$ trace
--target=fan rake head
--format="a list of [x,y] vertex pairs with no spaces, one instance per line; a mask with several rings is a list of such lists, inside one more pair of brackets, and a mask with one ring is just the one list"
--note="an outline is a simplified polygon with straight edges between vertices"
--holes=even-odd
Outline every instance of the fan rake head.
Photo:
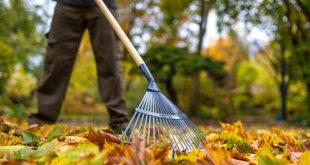
[[165,142],[169,142],[173,150],[186,151],[190,151],[196,149],[203,149],[203,142],[205,141],[204,134],[200,131],[198,127],[193,124],[187,116],[187,115],[180,111],[179,108],[175,105],[163,95],[157,87],[155,81],[149,81],[148,89],[142,100],[139,104],[134,113],[124,133],[128,136],[129,141],[135,136],[139,137],[145,140],[147,145],[152,144],[156,145]]

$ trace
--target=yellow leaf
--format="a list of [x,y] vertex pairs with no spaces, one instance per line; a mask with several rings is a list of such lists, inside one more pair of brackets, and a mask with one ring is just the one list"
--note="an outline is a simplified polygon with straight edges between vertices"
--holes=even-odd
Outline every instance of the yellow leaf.
[[310,163],[310,151],[308,150],[306,151],[302,154],[299,162],[298,161],[298,165],[309,165]]
[[50,164],[51,165],[58,165],[71,164],[70,160],[68,158],[64,157],[59,157],[57,158],[52,160]]

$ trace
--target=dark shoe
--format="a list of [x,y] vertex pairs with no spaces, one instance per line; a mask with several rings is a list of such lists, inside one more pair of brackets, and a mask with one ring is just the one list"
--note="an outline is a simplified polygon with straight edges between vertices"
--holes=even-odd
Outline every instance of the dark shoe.
[[56,122],[54,121],[48,120],[44,118],[38,114],[29,114],[31,115],[27,116],[27,120],[30,126],[31,125],[38,125],[49,124],[53,124]]

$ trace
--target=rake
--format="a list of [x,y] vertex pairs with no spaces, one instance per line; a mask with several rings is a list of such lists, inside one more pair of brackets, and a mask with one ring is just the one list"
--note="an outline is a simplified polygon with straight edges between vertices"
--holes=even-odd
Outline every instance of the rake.
[[123,135],[128,137],[128,142],[135,136],[143,138],[146,142],[147,145],[153,144],[158,145],[161,143],[168,142],[174,151],[190,151],[196,149],[203,149],[203,144],[205,140],[204,135],[180,109],[162,94],[157,85],[151,73],[145,63],[116,20],[102,0],[95,0],[100,9],[121,41],[124,45],[135,62],[148,81],[147,91],[135,111]]

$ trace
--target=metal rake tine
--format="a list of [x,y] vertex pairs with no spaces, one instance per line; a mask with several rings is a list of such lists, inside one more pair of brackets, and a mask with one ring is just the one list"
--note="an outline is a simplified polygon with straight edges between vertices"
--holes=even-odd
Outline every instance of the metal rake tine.
[[148,97],[148,93],[146,93],[143,97],[142,101],[139,103],[138,107],[140,107],[144,106],[144,105],[146,101],[145,102],[147,95]]
[[137,134],[137,136],[141,137],[140,136],[140,131],[144,118],[145,114],[142,114],[142,117],[139,124],[138,129],[139,130]]
[[[150,98],[150,92],[147,92],[148,96],[146,98],[146,103],[144,107],[142,108],[145,110],[149,111],[150,110],[149,106],[150,108],[150,104],[152,100]],[[147,126],[147,122],[149,122],[151,117],[152,116],[147,115],[147,119],[149,119],[145,121],[144,129],[143,138],[144,140],[145,134],[145,130]],[[147,137],[148,139],[149,137],[149,132],[148,130]],[[147,140],[147,146],[149,144],[149,140]],[[149,127],[148,128],[149,130]]]
[[168,105],[168,109],[175,110],[173,111],[175,114],[179,114],[180,110],[179,112],[179,109],[174,106],[174,105],[165,95],[161,94],[161,97],[162,95],[164,102],[165,100],[166,105]]
[[[167,124],[164,118],[161,118],[161,122],[162,122],[164,126],[165,124],[165,131],[169,132],[168,133],[168,137],[169,141],[173,144],[173,148],[177,149],[181,150],[180,149],[175,140],[175,138],[172,134],[172,131],[171,131],[169,126]],[[165,112],[165,108],[162,102],[161,101],[162,98],[161,98],[159,93],[158,98],[160,103],[159,104],[159,110],[160,108],[162,112]],[[166,112],[165,114],[167,114]]]
[[188,122],[191,120],[187,119],[185,121],[184,119],[184,124],[197,136],[198,136],[198,132],[195,125],[193,125],[190,123]]
[[[166,124],[164,122],[163,118],[159,118],[159,120],[161,124],[159,125],[161,125],[165,128],[162,130],[164,130],[167,136],[168,140],[172,143],[174,143],[174,140],[171,140],[172,134],[171,136],[170,131],[167,130],[168,128]],[[164,112],[162,104],[158,103],[158,108],[161,113],[164,114]],[[160,99],[159,95],[157,93],[157,99]]]
[[150,116],[150,119],[148,123],[148,134],[147,145],[150,145],[151,137],[151,125],[153,116]]
[[[149,98],[148,100],[149,96],[149,92],[146,92],[145,97],[145,101],[144,99],[145,104],[142,105],[137,108],[143,109],[147,109],[146,108],[149,102]],[[145,121],[143,129],[143,138],[142,136],[143,140],[145,136],[146,123],[148,119],[148,115],[145,115]]]
[[[146,104],[148,95],[148,93],[146,93],[143,98],[138,107],[138,108],[143,109],[143,108]],[[143,114],[142,113],[142,118],[139,125],[138,130],[139,130],[137,135],[140,136],[141,122],[142,124],[145,115]],[[133,132],[134,134],[134,129],[135,129],[134,127],[131,133],[130,138],[131,139]],[[136,111],[135,114],[132,118],[133,120],[135,115],[136,115]],[[131,125],[131,121],[132,122],[131,120],[129,125]]]
[[[201,137],[197,139],[200,139],[198,140],[205,139],[199,135],[202,135],[198,133],[200,132],[196,132],[199,131],[198,128],[195,127],[197,126],[191,125],[192,126],[194,130],[191,130],[190,127],[186,126],[183,127],[187,128],[188,131],[189,129],[189,134],[192,136],[194,141],[193,142],[197,141],[195,140],[195,136],[197,137],[196,133],[197,134]],[[178,111],[178,109],[173,103],[168,100],[167,102],[168,102],[170,106],[175,108],[176,111]],[[198,144],[198,148],[199,147],[201,148],[202,146]],[[195,144],[192,145],[195,146]]]
[[[167,106],[167,102],[165,97],[161,94],[159,95],[163,96],[161,98],[162,104],[160,105],[162,105],[164,110],[170,114],[172,114],[169,110],[169,106]],[[181,141],[179,137],[178,139],[178,136],[175,136],[177,135],[173,127],[171,127],[171,124],[170,124],[168,119],[165,120],[168,126],[168,128],[172,130],[172,132],[174,135],[172,135],[178,142]],[[186,148],[183,143],[180,143],[182,147],[182,148]],[[178,146],[177,142],[176,145]]]
[[[160,128],[167,136],[167,137],[169,140],[170,142],[169,136],[166,130],[166,128],[161,120],[161,118],[158,118],[158,122],[159,122],[161,127]],[[160,136],[160,133],[157,134]],[[158,129],[157,129],[158,131],[160,130]]]
[[151,110],[153,110],[150,112],[155,112],[156,114],[156,107],[155,109],[156,103],[156,102],[154,98],[154,92],[151,93],[152,103],[152,104],[151,108],[152,106]]
[[[146,93],[143,98],[143,99],[139,105],[138,108],[143,109],[144,109],[145,106],[147,101],[148,95],[148,93]],[[139,125],[138,130],[139,130],[137,134],[137,136],[141,137],[140,136],[140,129],[141,129],[144,118],[146,115],[144,114],[142,114],[142,118]]]
[[186,135],[190,140],[191,138],[192,143],[195,139],[195,135],[191,129],[187,126],[185,125],[183,119],[182,121],[181,119],[180,124],[182,128],[186,133]]
[[135,112],[126,129],[125,132],[127,134],[129,130],[128,129],[132,128],[132,132],[130,134],[129,139],[130,141],[135,134],[147,141],[146,142],[146,145],[155,144],[153,145],[159,144],[162,139],[163,138],[167,137],[172,146],[173,150],[193,150],[199,148],[203,148],[201,140],[205,140],[205,139],[198,127],[195,126],[178,107],[169,100],[161,93],[157,91],[147,91]]
[[196,137],[200,140],[206,141],[204,140],[206,139],[202,136],[202,132],[199,130],[198,129],[196,126],[191,123],[189,119],[187,119],[185,123],[190,129],[192,129],[195,134]]
[[[162,97],[161,96],[162,100],[161,98],[163,109],[167,112],[172,115],[174,115],[170,112],[172,111],[169,111],[169,106],[167,104],[167,99],[161,94],[160,94]],[[168,125],[168,129],[169,127],[173,132],[174,136],[178,142],[179,141],[183,141],[181,140],[180,140],[180,136],[179,138],[175,132],[175,130],[172,126],[171,128],[171,124],[168,119],[166,121]],[[184,144],[181,143],[183,148],[187,148],[184,146]]]
[[162,104],[161,103],[159,94],[155,94],[155,99],[157,103],[157,108],[159,112],[159,113],[164,114],[165,114],[164,110],[162,108]]
[[147,121],[149,117],[149,115],[146,115],[145,122],[144,122],[143,135],[143,140],[145,137],[146,128],[147,124]]
[[157,125],[157,133],[158,139],[158,143],[160,143],[161,134],[160,131],[161,127],[163,127],[160,123],[159,118],[154,118],[158,121],[155,123],[157,123],[156,127]]
[[[155,94],[155,99],[157,103],[156,106],[157,112],[161,114],[165,114],[164,113],[161,106],[160,101],[160,99],[158,93]],[[160,119],[161,118],[156,118],[158,120],[157,122],[160,127],[159,127],[157,128],[158,134],[157,132],[159,139],[160,137],[160,131],[159,133],[160,129],[161,129],[165,131],[163,128],[160,128],[165,126],[163,124]]]
[[[151,112],[157,113],[156,110],[156,102],[154,98],[154,92],[152,92],[151,95],[152,101],[151,108]],[[152,126],[151,125],[150,130],[152,127],[153,138],[153,144],[155,144],[155,139],[156,141],[155,136],[155,125],[154,120],[155,116],[152,116],[151,120],[152,118]]]
[[171,110],[170,112],[171,108],[167,99],[163,94],[161,94],[162,96],[163,106],[164,104],[165,110],[166,110],[172,115],[174,115],[178,113],[173,113]]
[[[177,134],[178,135],[175,131],[174,129],[169,122],[169,121],[170,120],[166,119],[167,124],[169,129],[171,129],[173,136],[177,141],[178,142],[182,141],[178,138]],[[180,144],[182,148],[187,148],[182,144],[184,143],[179,143]],[[178,145],[178,143],[176,143],[177,147]]]
[[[163,113],[160,103],[159,105],[159,96],[157,92],[155,93],[154,94],[154,99],[156,103],[155,107],[156,111],[156,113],[164,114]],[[164,126],[160,123],[160,119],[157,117],[154,119],[158,121],[155,123],[157,123],[156,127],[157,125],[157,135],[160,141],[160,130],[161,126]]]
[[160,94],[158,95],[160,95],[159,98],[160,105],[163,107],[162,109],[164,113],[165,114],[174,115],[167,109],[165,100],[162,96],[164,95]]
[[186,138],[184,133],[180,131],[182,130],[178,129],[180,128],[177,124],[175,120],[171,120],[173,121],[170,121],[172,125],[176,128],[178,128],[176,130],[178,133],[180,138],[182,139],[184,145],[184,147],[185,145],[187,150],[191,150],[192,148],[191,144],[189,143],[187,138]]
[[148,98],[148,93],[146,93],[143,98],[139,105],[138,106],[139,109],[144,109],[144,108],[147,103],[147,99],[148,101],[147,96]]
[[[158,135],[158,139],[160,139],[159,134],[159,130],[158,132],[159,128],[157,127],[156,129],[157,124],[158,126],[157,117],[154,117],[154,126],[153,124],[154,130],[153,129],[154,133],[154,144],[156,144],[156,131],[157,129],[158,133],[157,137]],[[160,113],[159,110],[157,100],[156,95],[157,94],[153,93],[153,98],[155,101],[155,106],[154,104],[155,112],[156,113]]]
[[147,145],[149,145],[150,137],[150,130],[151,120],[152,116],[149,116],[150,119],[148,123],[148,133],[147,137],[148,135],[147,141]]
[[195,125],[189,120],[186,121],[191,125],[191,126],[195,131],[196,129],[197,134],[202,138],[200,139],[205,141],[205,137],[203,132]]
[[190,130],[192,132],[191,135],[195,141],[198,137],[199,142],[198,146],[200,146],[200,148],[203,148],[201,141],[202,139],[200,138],[203,138],[198,135],[196,135],[195,130],[194,132],[190,126],[189,128],[186,124],[186,122],[185,120],[183,124],[188,128],[186,129]]
[[180,114],[180,111],[173,106],[171,104],[170,100],[165,97],[164,102],[165,100],[166,105],[170,112],[174,115]]
[[156,137],[155,124],[155,118],[153,115],[153,144],[157,143],[156,142]]
[[185,147],[185,150],[190,150],[191,148],[191,146],[188,142],[186,138],[185,138],[183,133],[179,131],[181,130],[178,129],[178,126],[176,125],[174,120],[170,120],[170,122],[173,127],[173,128],[177,128],[175,130],[178,134],[179,140],[180,138],[182,143]]
[[[192,128],[193,128],[194,135],[200,137],[199,139],[201,140],[205,140],[205,138],[201,135],[201,131],[194,125],[193,124],[189,119],[185,119],[189,121],[190,126],[187,127]],[[170,106],[170,107],[174,107],[171,109],[177,110],[175,111],[179,111],[177,107],[176,108],[176,104],[175,106],[171,101],[167,99],[166,101],[167,101]],[[164,94],[163,97],[165,97]]]
[[145,100],[144,104],[139,108],[141,109],[146,109],[148,107],[150,99],[149,98],[149,93],[148,91],[145,95]]
[[[148,97],[148,103],[146,108],[144,109],[151,112],[153,111],[153,107],[152,109],[154,103],[152,99],[152,93],[150,92],[148,92],[149,96]],[[148,129],[147,132],[147,145],[151,144],[150,143],[150,128],[152,120],[152,117],[154,116],[149,115],[149,119],[147,125],[148,125],[147,128]]]
[[[152,136],[154,129],[153,125],[154,127],[154,116],[150,116],[149,126],[148,131],[148,144],[151,144],[152,138],[154,138],[154,134],[153,137]],[[155,141],[153,141],[153,144],[155,144]]]
[[167,124],[166,119],[162,119],[166,126],[168,133],[170,136],[169,140],[171,140],[175,146],[172,147],[176,147],[180,150],[181,150],[179,146],[179,144],[178,146],[176,142],[178,141],[174,141],[179,139],[175,139],[175,138],[173,134],[171,129],[173,128],[169,128],[171,127]]
[[187,149],[187,147],[185,143],[183,142],[184,140],[182,136],[181,135],[181,134],[178,129],[174,129],[177,127],[173,125],[172,122],[173,121],[168,120],[166,121],[171,125],[171,127],[174,131],[174,135],[175,133],[176,137],[182,146],[183,148]]
[[124,132],[126,135],[127,133],[127,132],[131,125],[137,113],[138,112],[135,112],[128,125]]
[[194,144],[192,144],[195,139],[194,138],[192,135],[192,131],[187,128],[183,123],[185,121],[182,120],[180,120],[178,121],[183,131],[185,132],[184,135],[186,138],[186,139],[190,139],[188,140],[192,143],[190,143],[192,148],[195,149],[196,148]]
[[131,140],[133,135],[135,131],[136,126],[141,114],[142,113],[139,113],[136,120],[131,133],[129,138],[129,142]]
[[[186,126],[184,122],[186,122],[182,120],[181,122],[180,122],[183,128],[187,130],[188,134],[186,135],[193,141],[191,142],[195,142],[195,138],[196,140],[194,132],[187,126]],[[195,143],[193,143],[193,146],[195,146]],[[199,148],[199,146],[196,147]]]
[[171,101],[167,99],[166,101],[169,106],[169,108],[173,110],[176,114],[180,114],[181,112]]
[[186,119],[185,124],[187,127],[187,128],[191,130],[192,133],[193,131],[193,134],[196,138],[201,139],[202,137],[201,138],[199,134],[196,129],[197,128],[194,128],[189,122],[188,124],[188,119],[187,121]]

